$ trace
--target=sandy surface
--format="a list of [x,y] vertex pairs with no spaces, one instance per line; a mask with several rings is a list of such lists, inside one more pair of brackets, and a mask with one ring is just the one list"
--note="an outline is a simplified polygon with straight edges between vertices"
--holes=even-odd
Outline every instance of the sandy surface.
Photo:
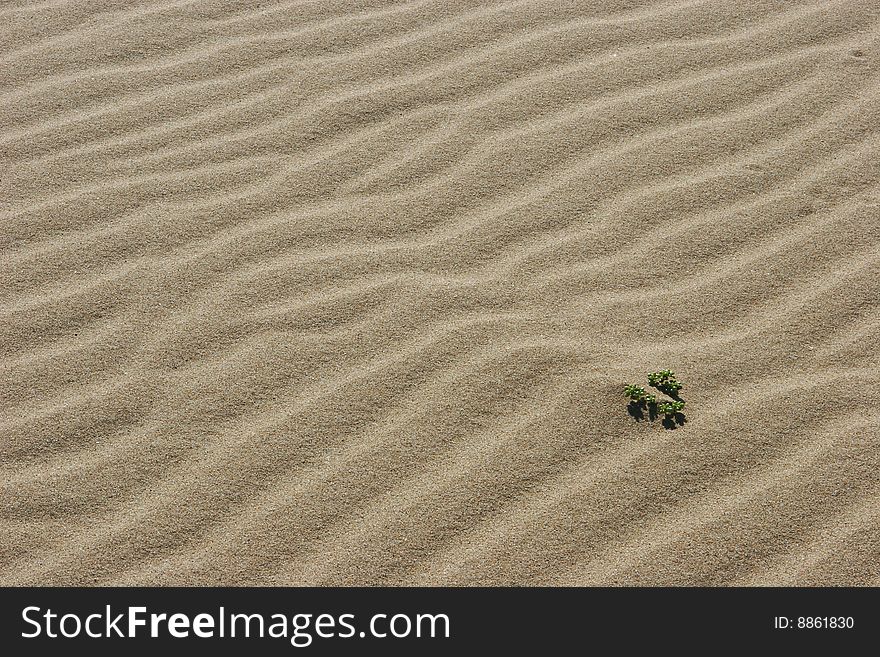
[[[155,2],[40,0],[0,5],[0,584],[880,584],[880,5],[877,1],[461,2],[418,0],[401,2],[164,0]],[[686,423],[672,430],[628,415],[621,387],[667,366],[685,383]]]

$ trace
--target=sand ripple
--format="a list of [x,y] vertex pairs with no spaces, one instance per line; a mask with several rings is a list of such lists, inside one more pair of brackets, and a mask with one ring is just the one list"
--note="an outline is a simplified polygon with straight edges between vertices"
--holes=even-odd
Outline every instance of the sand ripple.
[[[167,0],[151,3],[50,0],[6,3],[0,10],[0,560],[2,584],[879,584],[880,576],[880,431],[880,8],[875,0],[813,2],[627,1],[396,2]],[[626,415],[620,386],[667,365],[687,384],[688,422],[672,432]]]

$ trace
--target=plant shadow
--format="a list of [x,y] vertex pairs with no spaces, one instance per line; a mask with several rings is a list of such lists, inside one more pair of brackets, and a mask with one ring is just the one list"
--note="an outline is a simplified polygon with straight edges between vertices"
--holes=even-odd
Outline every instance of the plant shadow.
[[[637,422],[646,421],[652,422],[657,420],[659,415],[655,404],[647,404],[642,401],[630,401],[627,407],[628,414]],[[683,413],[679,412],[672,416],[664,416],[661,422],[665,428],[671,430],[686,423],[687,419]]]
[[632,401],[628,404],[627,410],[630,416],[634,418],[638,422],[645,420],[646,418],[644,405],[639,403],[640,402]]
[[679,412],[671,416],[666,416],[662,421],[663,427],[668,430],[674,430],[688,422],[686,417],[683,413]]

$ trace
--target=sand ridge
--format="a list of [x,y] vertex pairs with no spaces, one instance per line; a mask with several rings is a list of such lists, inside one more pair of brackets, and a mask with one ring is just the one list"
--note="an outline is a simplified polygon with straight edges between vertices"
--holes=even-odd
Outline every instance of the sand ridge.
[[[47,0],[0,6],[0,580],[3,584],[880,585],[880,377],[880,8],[875,1],[406,1],[399,2],[162,0],[155,2]],[[667,366],[685,382],[687,423],[674,430],[628,416],[621,387]]]

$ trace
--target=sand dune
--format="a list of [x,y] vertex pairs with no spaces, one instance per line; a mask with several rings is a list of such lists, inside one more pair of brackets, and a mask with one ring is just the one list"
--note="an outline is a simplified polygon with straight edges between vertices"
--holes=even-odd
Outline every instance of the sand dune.
[[[880,9],[876,0],[785,2],[766,0],[403,2],[161,0],[157,2],[24,0],[0,8],[0,584],[353,584],[878,585],[880,578]],[[685,382],[686,423],[672,430],[628,415],[621,387],[667,366]]]

